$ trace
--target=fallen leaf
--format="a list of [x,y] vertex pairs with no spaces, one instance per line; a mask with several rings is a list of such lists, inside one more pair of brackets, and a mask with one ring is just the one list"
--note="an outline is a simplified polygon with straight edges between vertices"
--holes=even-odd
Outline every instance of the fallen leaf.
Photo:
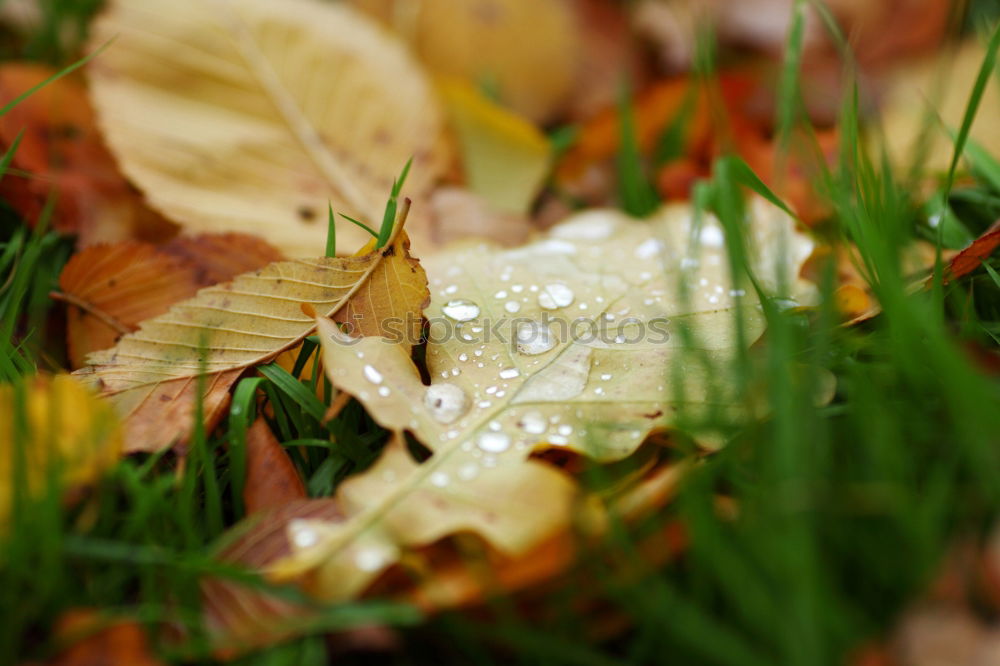
[[536,122],[550,120],[567,104],[577,81],[577,63],[584,48],[578,34],[572,3],[565,0],[552,0],[542,3],[531,0],[476,0],[469,2],[458,0],[351,0],[353,4],[390,26],[408,43],[433,72],[465,79],[470,84],[483,85],[494,92],[502,104]]
[[[954,150],[954,145],[948,131],[957,131],[961,124],[974,83],[985,56],[985,49],[974,40],[962,45],[947,58],[935,53],[933,59],[904,68],[887,82],[883,98],[881,117],[885,147],[895,164],[908,168],[919,155],[925,157],[922,166],[929,172],[943,172],[948,169]],[[1000,155],[1000,124],[994,121],[1000,114],[1000,88],[993,77],[986,87],[969,138],[991,153]],[[927,145],[921,145],[921,135],[929,113]]]
[[407,236],[398,230],[386,247],[353,257],[279,262],[237,277],[231,282],[203,289],[192,299],[175,305],[165,314],[143,322],[137,331],[124,336],[114,348],[90,354],[88,367],[74,373],[82,381],[98,389],[113,402],[125,421],[126,452],[156,451],[186,437],[191,429],[191,418],[179,418],[177,412],[189,414],[197,396],[197,377],[206,372],[206,414],[223,409],[229,387],[246,368],[271,360],[312,333],[316,322],[303,311],[318,312],[348,324],[360,335],[386,334],[387,321],[396,325],[395,334],[408,344],[418,339],[421,323],[418,314],[427,297],[425,275],[418,261],[409,257]]
[[[711,22],[721,42],[745,49],[749,47],[776,56],[782,53],[786,45],[795,6],[794,0],[747,0],[737,3],[720,0],[642,0],[637,11],[637,25],[661,52],[663,61],[670,67],[690,66],[695,47],[695,35],[700,24]],[[904,56],[937,48],[944,38],[955,6],[946,0],[884,0],[880,2],[861,0],[829,0],[823,5],[844,35],[851,35],[851,52],[864,67],[883,65]],[[807,5],[805,9],[803,32],[803,58],[807,74],[816,61],[833,60],[836,56],[835,46],[819,12]]]
[[86,609],[74,609],[64,613],[57,622],[54,631],[56,642],[69,645],[46,664],[53,666],[156,666],[164,663],[153,656],[146,634],[138,623],[130,620],[102,618],[97,611]]
[[[321,255],[326,240],[328,207],[361,219],[381,219],[386,193],[411,155],[414,163],[404,193],[419,201],[448,164],[442,113],[426,76],[401,43],[348,5],[312,0],[287,0],[278,4],[267,0],[113,0],[91,31],[95,47],[113,41],[89,66],[92,98],[107,140],[126,174],[144,191],[152,206],[193,231],[242,231],[263,237],[292,257]],[[352,224],[338,229],[340,247],[357,247],[367,238]],[[411,220],[410,233],[420,234],[416,220]]]
[[961,250],[950,260],[945,278],[946,281],[957,279],[977,269],[1000,245],[1000,219],[988,229],[967,247]]
[[452,186],[443,186],[436,189],[431,196],[430,205],[434,222],[435,242],[442,245],[459,240],[472,238],[487,239],[505,246],[515,246],[525,242],[534,229],[530,220],[522,215],[499,212],[488,205],[483,198],[464,188]]
[[[83,86],[74,77],[64,77],[41,88],[0,118],[0,155],[9,149],[22,131],[23,135],[12,162],[11,169],[0,182],[0,194],[31,226],[37,222],[48,200],[55,192],[58,196],[52,222],[56,230],[79,235],[80,246],[138,237],[152,239],[168,237],[173,231],[172,225],[145,208],[118,170],[99,133]],[[0,107],[55,74],[55,70],[36,64],[8,63],[0,67]]]
[[89,353],[111,347],[125,334],[134,331],[141,322],[164,313],[171,305],[194,296],[199,288],[229,280],[241,273],[258,268],[281,258],[280,252],[259,239],[241,234],[206,234],[194,237],[179,237],[160,247],[136,241],[99,245],[87,248],[72,257],[60,275],[58,299],[69,302],[67,321],[68,352],[72,368],[82,367]]
[[[45,491],[50,472],[64,487],[73,487],[95,481],[101,473],[117,462],[122,445],[122,428],[110,405],[99,399],[68,375],[36,376],[19,386],[0,384],[0,507],[0,527],[8,523],[14,500],[14,489],[11,485],[16,473],[24,473],[27,494],[36,496]],[[15,448],[23,458],[24,470],[17,471]],[[23,431],[17,426],[23,422]]]
[[457,80],[446,80],[439,85],[457,133],[467,186],[495,209],[502,212],[522,215],[528,213],[548,174],[552,153],[549,141],[534,125],[493,103],[467,83]]
[[[537,242],[510,251],[484,244],[467,244],[425,259],[434,299],[425,313],[430,322],[426,360],[432,383],[427,387],[406,351],[375,337],[354,340],[325,319],[318,322],[327,375],[335,386],[357,397],[376,421],[395,435],[373,468],[342,483],[335,495],[345,519],[333,523],[321,520],[299,521],[287,527],[294,552],[266,569],[273,580],[299,580],[312,595],[331,600],[355,597],[409,550],[466,530],[480,535],[499,552],[516,558],[567,526],[578,488],[569,476],[546,463],[528,458],[531,453],[557,447],[608,463],[631,455],[651,430],[670,426],[681,401],[690,412],[718,408],[738,413],[746,402],[725,385],[725,365],[735,353],[734,306],[741,299],[748,344],[761,335],[763,324],[752,295],[729,283],[722,228],[710,217],[696,230],[689,206],[675,205],[642,222],[612,211],[591,211],[567,220]],[[800,267],[813,243],[793,230],[792,220],[762,200],[754,200],[749,237],[757,249],[753,264],[763,285],[794,284]],[[433,452],[425,462],[414,461],[403,440],[403,431],[410,432]],[[680,326],[691,332],[701,353],[687,353]],[[683,401],[672,391],[671,378],[683,380]],[[693,288],[686,300],[677,293],[682,278]],[[774,269],[780,247],[786,249],[789,262]],[[584,322],[570,334],[572,322]]]
[[629,81],[634,85],[640,85],[645,79],[648,59],[640,43],[635,38],[629,14],[630,8],[615,0],[575,0],[574,5],[578,20],[579,39],[585,46],[578,55],[577,83],[571,101],[569,116],[574,120],[582,120],[590,117],[615,101],[623,80]]
[[[314,611],[300,604],[248,586],[218,578],[208,578],[202,584],[205,625],[219,656],[229,657],[252,648],[269,645],[301,632]],[[286,527],[312,521],[335,522],[342,519],[343,514],[336,501],[329,499],[295,501],[266,509],[252,516],[229,534],[229,539],[221,545],[216,557],[222,562],[235,563],[252,570],[261,570],[275,560],[286,557],[293,549],[292,533]]]
[[187,264],[194,267],[197,281],[200,285],[207,286],[230,280],[240,274],[283,259],[282,253],[273,246],[258,237],[247,234],[230,232],[226,233],[187,235],[178,236],[159,248],[163,253],[182,259]]
[[280,506],[307,497],[304,484],[286,451],[274,436],[263,418],[258,418],[247,432],[246,443],[246,464],[247,473],[243,496],[247,514],[252,514],[264,509]]
[[[685,154],[689,154],[693,146],[708,137],[709,126],[706,102],[700,92],[692,92],[692,82],[686,78],[673,78],[659,81],[637,95],[634,101],[637,141],[645,153],[649,150],[658,136],[671,121],[679,115],[690,95],[694,94],[694,108],[690,116],[691,122],[685,134]],[[582,125],[578,138],[560,160],[556,172],[557,181],[565,186],[584,175],[587,170],[614,157],[620,146],[620,111],[616,104],[606,108]]]

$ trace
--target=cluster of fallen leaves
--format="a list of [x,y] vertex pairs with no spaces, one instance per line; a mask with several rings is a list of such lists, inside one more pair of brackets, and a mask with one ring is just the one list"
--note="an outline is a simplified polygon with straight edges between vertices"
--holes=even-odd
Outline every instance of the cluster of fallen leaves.
[[[315,0],[111,0],[92,26],[87,82],[66,78],[44,88],[0,120],[0,144],[8,146],[27,128],[0,192],[28,221],[37,220],[55,189],[54,227],[77,237],[78,248],[52,296],[67,305],[68,358],[76,374],[38,381],[27,401],[40,420],[50,402],[77,405],[80,418],[39,427],[39,442],[51,428],[73,485],[89,481],[120,455],[169,449],[183,457],[199,402],[209,432],[224,419],[234,383],[318,333],[335,407],[351,396],[391,434],[376,465],[341,484],[333,497],[309,499],[297,469],[262,417],[247,435],[246,520],[223,539],[218,556],[330,602],[375,595],[409,599],[430,610],[478,602],[492,584],[516,591],[550,578],[570,563],[579,535],[598,539],[612,514],[634,518],[664,505],[687,465],[663,444],[678,411],[720,410],[733,418],[751,417],[758,409],[719,379],[737,350],[763,335],[756,291],[729,275],[723,228],[711,215],[699,220],[684,201],[720,154],[737,152],[788,201],[806,226],[829,213],[809,184],[838,141],[834,128],[818,135],[815,149],[778,160],[766,105],[772,75],[744,65],[724,71],[711,86],[693,77],[658,78],[629,38],[633,26],[661,41],[681,7],[646,1],[631,18],[611,3],[480,0],[474,2],[361,0],[331,4]],[[222,654],[266,644],[290,634],[308,609],[226,581],[205,580],[206,622]],[[815,248],[803,225],[766,201],[754,199],[746,228],[764,293],[809,302],[814,289],[801,275]],[[620,72],[630,70],[641,88],[633,100],[638,143],[666,205],[641,222],[614,211],[615,157],[622,144],[616,97]],[[347,256],[325,257],[329,210],[375,223],[402,165],[413,158],[402,192],[413,204],[380,246],[355,224],[337,224],[337,248]],[[624,462],[630,471],[611,492],[586,494],[576,476],[585,465]],[[840,262],[845,316],[857,316],[875,308],[848,256]],[[50,74],[18,64],[0,69],[0,95],[9,100]],[[995,229],[951,262],[953,278],[973,269],[1000,241]],[[568,151],[558,155],[542,129],[567,120],[579,120],[579,135]],[[599,322],[615,335],[583,339],[560,334],[548,320]],[[670,527],[640,547],[654,561],[676,551],[684,540]],[[472,537],[492,567],[488,578],[467,567],[456,544]],[[934,14],[913,40],[899,40],[899,50],[934,41],[944,20]],[[673,152],[656,156],[658,140],[678,118],[686,119]],[[422,361],[411,354],[424,320],[431,323]],[[704,450],[720,445],[714,432],[688,432]],[[671,326],[666,339],[632,336],[659,323]],[[405,322],[402,340],[382,337],[389,322]],[[72,444],[84,435],[104,445],[85,454]],[[698,341],[699,357],[687,355],[681,328]],[[429,457],[414,456],[406,435],[427,448]],[[591,207],[569,215],[567,196]],[[11,410],[12,398],[0,392],[0,410]],[[741,312],[742,338],[733,331],[736,311]]]

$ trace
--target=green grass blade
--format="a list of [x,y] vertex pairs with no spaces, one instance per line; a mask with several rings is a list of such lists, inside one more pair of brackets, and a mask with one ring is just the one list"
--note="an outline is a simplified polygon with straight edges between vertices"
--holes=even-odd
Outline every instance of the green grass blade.
[[325,254],[326,257],[336,257],[336,233],[335,216],[332,210],[332,204],[328,203],[328,231],[326,243]]
[[954,183],[955,174],[958,164],[963,153],[975,118],[977,113],[985,90],[996,67],[997,53],[1000,48],[1000,22],[994,29],[986,49],[986,54],[977,76],[976,80],[964,113],[962,122],[956,139],[952,158],[948,169],[944,191],[946,200]]
[[326,409],[325,405],[301,382],[297,378],[281,367],[273,363],[258,367],[260,372],[280,390],[295,401],[303,410],[307,414],[313,417],[318,422],[322,422]]
[[346,219],[359,227],[368,233],[374,238],[378,239],[378,234],[370,227],[362,222],[343,213],[339,213],[340,216]]

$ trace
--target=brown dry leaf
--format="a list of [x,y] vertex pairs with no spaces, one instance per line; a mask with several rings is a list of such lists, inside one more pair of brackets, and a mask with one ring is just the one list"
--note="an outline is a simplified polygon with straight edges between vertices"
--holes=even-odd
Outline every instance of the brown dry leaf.
[[61,299],[69,303],[67,326],[68,350],[72,368],[82,367],[88,353],[112,347],[123,334],[134,331],[141,322],[164,313],[172,304],[194,296],[199,288],[229,280],[239,274],[281,259],[281,254],[265,242],[252,236],[233,234],[206,234],[194,237],[178,237],[166,245],[157,247],[136,241],[90,247],[74,255],[64,268],[60,278]]
[[[671,206],[642,223],[612,211],[592,211],[572,217],[535,243],[505,252],[487,244],[466,244],[426,259],[435,300],[425,312],[431,323],[426,359],[432,382],[426,387],[406,351],[377,338],[351,339],[326,320],[318,322],[326,370],[334,385],[355,396],[394,437],[372,469],[341,484],[336,497],[344,517],[338,521],[294,520],[285,527],[294,552],[267,567],[273,580],[299,580],[312,595],[331,600],[355,597],[406,553],[461,531],[476,532],[500,553],[516,558],[567,527],[577,487],[566,474],[528,455],[554,446],[604,461],[619,460],[632,454],[651,430],[669,425],[677,407],[669,376],[683,381],[687,408],[705,410],[708,376],[722,377],[735,343],[732,328],[736,300],[752,303],[753,298],[729,283],[721,225],[709,217],[696,229],[689,206]],[[758,275],[764,284],[792,283],[813,244],[793,230],[791,219],[758,199],[753,206],[751,240],[757,249]],[[662,336],[655,325],[667,320],[679,320],[695,335],[704,357],[685,354],[682,336]],[[401,435],[408,430],[434,452],[421,464],[410,456]],[[747,404],[723,385],[711,397],[732,413],[742,413]],[[748,343],[762,333],[762,316],[751,306],[744,310]],[[571,339],[557,328],[583,317],[585,326]],[[787,248],[791,263],[774,270],[778,247]],[[677,294],[681,278],[696,286],[686,301]],[[590,326],[609,322],[607,330],[587,340]]]
[[471,238],[486,238],[505,246],[513,246],[525,243],[534,228],[526,216],[498,212],[490,207],[481,197],[463,188],[451,186],[443,186],[436,189],[432,195],[429,202],[434,220],[435,241],[443,245],[453,241]]
[[[13,493],[10,484],[15,475],[13,448],[15,442],[26,444],[21,447],[25,457],[23,474],[30,494],[43,493],[50,471],[67,487],[93,482],[104,470],[117,463],[122,444],[122,427],[111,406],[100,400],[68,375],[36,376],[20,386],[0,384],[0,529],[9,520]],[[14,427],[21,419],[14,416],[17,409],[22,409],[26,432],[19,434]]]
[[496,91],[500,102],[537,123],[549,120],[567,104],[577,81],[577,64],[585,47],[579,37],[572,3],[568,0],[420,0],[350,0],[353,4],[381,20],[410,44],[425,64],[435,73],[463,78],[471,84],[485,84]]
[[1000,219],[968,246],[959,252],[950,260],[945,280],[957,279],[973,271],[1000,246]]
[[[206,629],[215,640],[214,644],[220,657],[228,657],[251,648],[271,645],[302,630],[302,623],[312,615],[310,610],[285,599],[218,578],[205,579],[202,586]],[[300,521],[336,522],[343,519],[343,513],[336,501],[329,499],[295,501],[263,511],[253,516],[230,534],[229,540],[222,544],[217,556],[221,561],[259,570],[291,553],[293,546],[286,528]]]
[[66,612],[58,620],[54,631],[56,641],[70,645],[47,663],[51,666],[156,666],[165,663],[153,656],[147,637],[140,625],[130,620],[110,620],[102,618],[97,611],[86,609],[75,609]]
[[[783,53],[795,6],[794,0],[743,0],[739,2],[724,0],[641,0],[636,12],[637,26],[657,47],[665,64],[674,68],[689,67],[693,56],[698,25],[706,20],[713,23],[721,41],[743,47],[749,47],[775,55]],[[824,5],[845,35],[850,35],[852,51],[863,66],[875,66],[937,47],[945,36],[956,5],[948,0],[826,0]],[[805,66],[808,72],[814,61],[835,59],[836,49],[820,15],[813,7],[804,4],[805,16],[803,43]]]
[[315,322],[303,309],[350,323],[354,331],[364,335],[381,334],[386,320],[396,321],[407,342],[419,339],[419,312],[427,298],[426,278],[418,261],[409,257],[407,236],[397,227],[396,234],[384,248],[353,257],[277,262],[255,272],[240,275],[231,282],[203,289],[193,299],[174,305],[167,313],[143,322],[138,330],[123,337],[114,348],[92,354],[88,359],[91,365],[75,373],[82,381],[97,388],[113,402],[126,423],[126,452],[157,451],[188,435],[192,420],[171,412],[189,413],[197,393],[197,378],[202,371],[208,374],[206,414],[222,410],[229,387],[246,368],[269,361],[297,344],[314,330]]
[[[8,149],[23,129],[24,133],[13,160],[11,169],[0,182],[0,195],[31,224],[35,224],[53,191],[59,192],[52,226],[61,232],[78,234],[80,246],[138,237],[154,239],[170,236],[173,226],[144,208],[119,171],[101,139],[83,86],[74,77],[64,77],[41,88],[0,118],[0,154]],[[55,71],[40,65],[9,62],[0,67],[0,107],[53,75]]]
[[246,457],[247,473],[243,496],[247,514],[255,513],[264,509],[281,506],[295,500],[307,498],[305,486],[294,465],[283,447],[274,436],[263,418],[258,418],[248,431],[246,439]]
[[[125,171],[158,210],[193,231],[238,230],[259,235],[295,258],[320,255],[325,242],[328,206],[360,219],[381,219],[386,194],[410,156],[415,161],[403,193],[419,201],[446,167],[448,150],[443,138],[443,115],[426,76],[402,43],[346,4],[307,0],[112,0],[91,31],[95,47],[113,41],[89,66],[92,98],[107,140]],[[367,237],[351,224],[340,228],[339,246],[358,247]],[[413,219],[409,230],[416,236],[423,232]]]

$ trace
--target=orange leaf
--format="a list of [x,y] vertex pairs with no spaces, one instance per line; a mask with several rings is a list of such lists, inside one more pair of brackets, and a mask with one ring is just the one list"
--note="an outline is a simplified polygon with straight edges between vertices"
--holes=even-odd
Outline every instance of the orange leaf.
[[953,280],[961,277],[973,271],[1000,246],[1000,220],[997,220],[990,228],[968,246],[962,250],[950,261],[947,280]]
[[[260,590],[228,580],[213,578],[202,583],[206,627],[216,646],[220,656],[227,657],[255,647],[266,646],[301,631],[300,623],[308,619],[312,611],[298,604]],[[320,521],[335,522],[343,519],[343,514],[336,499],[297,500],[260,512],[252,518],[250,524],[222,549],[218,556],[220,561],[245,567],[251,570],[264,570],[272,563],[288,556],[293,549],[289,538],[296,521]]]
[[[197,377],[183,377],[159,383],[147,394],[134,396],[138,402],[136,404],[123,400],[118,403],[120,413],[129,415],[123,420],[124,436],[124,453],[157,451],[174,444],[179,455],[184,455],[184,445],[188,442],[194,423],[198,390]],[[243,372],[242,368],[205,376],[204,392],[202,397],[203,421],[206,432],[211,432],[220,421],[230,401],[229,390]],[[177,431],[181,431],[180,440]]]
[[244,234],[226,233],[177,238],[162,248],[136,241],[90,247],[75,255],[67,264],[60,277],[61,298],[71,304],[68,313],[68,345],[71,364],[75,369],[84,365],[88,353],[113,346],[121,335],[135,330],[142,321],[164,313],[171,305],[194,296],[198,289],[228,280],[238,274],[258,268],[281,258],[280,253],[261,239]]
[[109,621],[100,617],[97,611],[85,609],[73,609],[63,614],[56,624],[55,633],[57,641],[71,644],[48,663],[52,666],[157,666],[163,663],[151,654],[146,634],[136,622],[125,620]]
[[258,418],[247,433],[246,446],[247,476],[243,496],[247,514],[251,514],[267,508],[277,507],[307,497],[305,486],[294,465],[285,450],[274,436],[263,418]]
[[[17,172],[6,174],[0,182],[0,196],[31,224],[36,222],[53,190],[59,191],[53,223],[56,230],[78,234],[80,245],[122,240],[135,236],[156,239],[168,237],[176,227],[146,208],[118,170],[95,125],[93,113],[83,87],[76,78],[68,77],[47,84],[0,118],[0,153],[6,151],[23,129],[24,134],[11,164]],[[55,71],[39,65],[12,63],[0,67],[0,106],[51,76]]]

